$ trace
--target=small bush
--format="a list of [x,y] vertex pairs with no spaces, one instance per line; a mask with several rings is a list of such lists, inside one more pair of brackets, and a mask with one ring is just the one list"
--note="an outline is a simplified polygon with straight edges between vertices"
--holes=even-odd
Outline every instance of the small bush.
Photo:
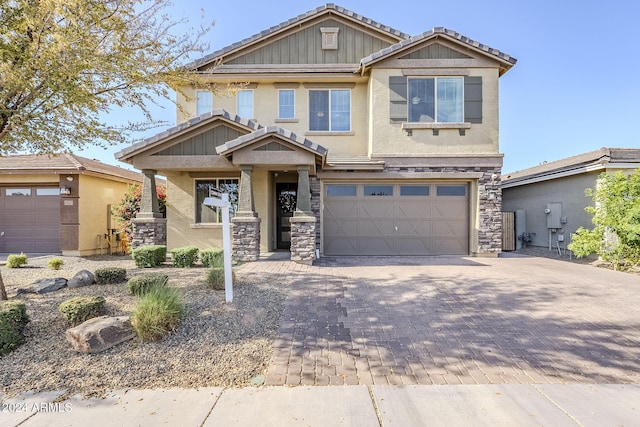
[[26,312],[26,306],[22,301],[14,300],[9,301],[0,301],[0,356],[10,352],[16,348],[24,342],[24,338],[22,333],[26,325],[30,320]]
[[94,274],[96,283],[99,284],[106,284],[121,283],[126,281],[126,269],[117,267],[108,267],[106,268],[100,268],[95,270]]
[[210,268],[215,267],[223,267],[223,261],[224,253],[223,249],[219,248],[211,248],[200,251],[200,259],[203,265]]
[[28,256],[23,253],[19,254],[12,254],[8,255],[6,263],[7,268],[18,268],[22,266],[27,264],[27,260]]
[[184,246],[186,247],[177,248],[171,251],[172,262],[174,267],[190,267],[197,261],[199,249],[194,246]]
[[132,325],[138,336],[144,341],[154,341],[162,338],[172,332],[178,325],[183,312],[184,308],[180,295],[176,289],[167,287],[156,287],[141,298],[132,317]]
[[158,266],[165,262],[166,258],[166,246],[162,245],[147,245],[136,248],[132,252],[132,257],[135,263],[138,268],[149,268]]
[[63,302],[59,306],[59,310],[68,322],[74,325],[77,325],[87,320],[103,314],[105,301],[104,297],[98,296],[82,296],[72,298]]
[[149,273],[135,276],[128,280],[127,284],[127,288],[130,294],[138,296],[143,296],[156,287],[165,287],[168,282],[168,276],[163,274],[155,273]]
[[[207,287],[211,288],[215,290],[225,290],[225,284],[224,267],[214,267],[209,270],[206,281]],[[232,269],[232,283],[235,283],[235,273]]]
[[59,270],[64,264],[64,262],[62,258],[56,257],[51,259],[50,259],[47,264],[50,269],[55,270]]

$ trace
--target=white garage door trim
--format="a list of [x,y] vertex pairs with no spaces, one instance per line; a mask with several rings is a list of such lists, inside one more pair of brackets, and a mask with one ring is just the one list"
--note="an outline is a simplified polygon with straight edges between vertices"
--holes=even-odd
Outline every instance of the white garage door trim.
[[328,256],[343,255],[469,255],[469,219],[470,215],[469,184],[460,182],[415,182],[410,183],[388,182],[365,182],[361,183],[331,182],[323,185],[323,253]]

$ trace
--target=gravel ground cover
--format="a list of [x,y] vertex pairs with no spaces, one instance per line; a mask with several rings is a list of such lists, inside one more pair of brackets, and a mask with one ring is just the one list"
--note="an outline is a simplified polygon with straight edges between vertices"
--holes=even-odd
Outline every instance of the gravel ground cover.
[[95,256],[86,258],[63,257],[64,265],[58,272],[47,268],[48,257],[29,259],[27,266],[15,269],[0,267],[10,299],[15,298],[17,289],[44,277],[63,277],[69,279],[78,271],[85,269],[93,272],[100,267],[121,267],[127,269],[127,277],[148,272],[161,272],[169,276],[169,285],[180,289],[186,308],[181,323],[171,335],[157,342],[145,343],[137,339],[118,345],[99,354],[82,354],[75,352],[65,338],[65,330],[70,327],[58,311],[59,304],[72,296],[105,296],[107,315],[131,315],[139,298],[127,293],[125,283],[109,285],[93,285],[40,295],[25,294],[18,297],[25,301],[31,321],[25,330],[26,342],[16,350],[0,358],[0,392],[11,396],[27,391],[43,391],[66,390],[68,395],[99,396],[112,389],[223,386],[245,386],[266,373],[286,296],[287,285],[283,283],[257,283],[245,280],[238,271],[233,304],[225,303],[224,291],[216,291],[205,287],[207,269],[199,265],[189,268],[174,268],[169,264],[150,269],[138,269],[129,256]]

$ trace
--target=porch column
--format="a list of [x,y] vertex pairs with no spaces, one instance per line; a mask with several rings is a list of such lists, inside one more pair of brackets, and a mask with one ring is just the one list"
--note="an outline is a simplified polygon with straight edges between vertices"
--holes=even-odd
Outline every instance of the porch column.
[[261,219],[256,216],[253,194],[252,173],[252,166],[246,165],[240,165],[241,175],[238,192],[238,208],[235,215],[231,220],[233,225],[232,232],[232,253],[233,259],[242,262],[258,260],[260,255],[260,227]]
[[156,186],[155,176],[158,171],[146,169],[141,171],[144,176],[142,189],[140,210],[131,221],[133,231],[130,244],[131,249],[147,245],[166,245],[167,230],[166,221],[159,209]]
[[248,165],[240,165],[241,175],[238,193],[238,208],[236,214],[237,217],[257,217],[257,213],[255,212],[255,208],[253,195],[252,174],[252,166]]
[[291,260],[295,262],[310,265],[315,258],[316,240],[316,224],[317,220],[311,209],[311,196],[309,176],[309,165],[297,166],[298,176],[297,201],[296,208],[294,215],[290,220],[291,230]]
[[162,218],[162,215],[159,210],[155,178],[157,171],[146,169],[141,171],[144,176],[142,190],[140,211],[136,214],[136,218]]
[[294,212],[294,216],[313,216],[311,209],[311,196],[309,180],[309,165],[297,166],[298,176],[297,201],[296,206],[296,211]]

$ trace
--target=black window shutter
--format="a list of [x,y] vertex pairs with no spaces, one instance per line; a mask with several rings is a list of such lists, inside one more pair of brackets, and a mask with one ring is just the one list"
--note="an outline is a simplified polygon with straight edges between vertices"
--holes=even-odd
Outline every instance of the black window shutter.
[[390,121],[393,123],[397,123],[406,122],[408,113],[407,106],[407,76],[389,76],[390,100]]
[[482,123],[482,76],[468,76],[464,78],[464,115],[465,113],[464,121],[470,123]]

